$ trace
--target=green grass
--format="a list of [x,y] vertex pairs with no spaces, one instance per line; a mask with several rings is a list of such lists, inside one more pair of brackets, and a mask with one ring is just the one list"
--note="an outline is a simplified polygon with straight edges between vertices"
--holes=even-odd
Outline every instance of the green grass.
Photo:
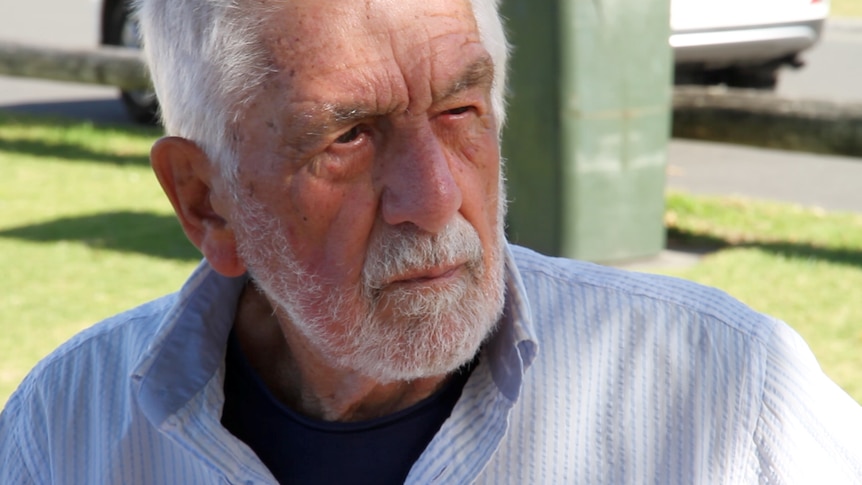
[[862,17],[862,0],[832,0],[831,5],[830,15],[834,17]]
[[[87,123],[18,116],[0,111],[0,257],[3,316],[0,320],[0,407],[33,364],[72,334],[105,317],[178,288],[199,259],[198,253],[185,239],[146,161],[150,144],[161,134],[155,129],[103,127]],[[830,213],[791,206],[722,198],[704,198],[672,193],[668,198],[668,224],[671,243],[678,246],[715,249],[696,266],[674,274],[722,288],[756,308],[787,321],[807,339],[827,373],[862,403],[862,353],[853,350],[862,347],[862,216]]]
[[155,129],[100,127],[87,123],[27,117],[0,112],[0,258],[0,292],[3,303],[3,316],[0,322],[0,406],[34,363],[72,334],[109,315],[176,289],[200,257],[185,239],[146,161],[149,147],[161,132]]
[[862,404],[862,313],[862,215],[829,213],[820,210],[785,204],[767,203],[734,198],[696,197],[680,194],[670,194],[667,199],[666,225],[669,229],[669,242],[673,247],[713,249],[698,265],[672,274],[723,289],[758,310],[778,317],[792,326],[807,340],[826,373]]

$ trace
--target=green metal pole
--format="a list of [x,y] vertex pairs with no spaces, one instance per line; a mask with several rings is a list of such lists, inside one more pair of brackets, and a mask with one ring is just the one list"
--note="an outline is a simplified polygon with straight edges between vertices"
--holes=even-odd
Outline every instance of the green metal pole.
[[503,136],[511,202],[509,228],[511,240],[547,253],[601,262],[621,261],[657,255],[664,246],[663,204],[667,141],[669,137],[672,78],[672,56],[669,46],[669,0],[507,0],[502,5],[514,51],[511,68],[509,123]]

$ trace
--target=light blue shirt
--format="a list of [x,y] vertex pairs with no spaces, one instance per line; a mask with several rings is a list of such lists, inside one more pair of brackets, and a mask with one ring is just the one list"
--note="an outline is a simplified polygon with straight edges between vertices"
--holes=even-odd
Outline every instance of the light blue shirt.
[[[680,280],[542,256],[514,246],[508,256],[506,311],[498,331],[483,349],[483,354],[452,413],[409,473],[408,484],[557,484],[564,483],[613,484],[862,483],[862,409],[822,373],[807,346],[787,325],[751,310],[721,292]],[[225,346],[244,278],[224,279],[203,262],[180,291],[107,320],[79,334],[37,365],[12,397],[0,417],[0,484],[154,484],[275,483],[269,472],[251,450],[221,426]]]

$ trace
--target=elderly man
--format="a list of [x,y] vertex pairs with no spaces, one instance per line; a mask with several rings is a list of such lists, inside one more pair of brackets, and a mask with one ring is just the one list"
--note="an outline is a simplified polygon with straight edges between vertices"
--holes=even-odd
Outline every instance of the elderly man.
[[179,292],[117,316],[82,333],[39,364],[10,400],[0,420],[0,483],[150,484],[273,483],[548,483],[852,483],[862,478],[862,410],[823,374],[799,337],[783,324],[750,310],[720,292],[681,281],[549,258],[507,244],[502,230],[505,208],[498,140],[502,118],[506,47],[494,0],[142,0],[140,7],[145,47],[168,135],[153,146],[152,165],[185,231],[206,259]]

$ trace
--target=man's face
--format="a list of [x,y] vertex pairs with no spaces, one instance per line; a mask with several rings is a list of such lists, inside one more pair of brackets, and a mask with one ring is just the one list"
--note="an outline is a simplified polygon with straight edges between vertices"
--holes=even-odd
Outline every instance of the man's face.
[[354,370],[383,381],[442,375],[469,360],[495,325],[502,307],[502,205],[497,130],[489,99],[494,70],[489,55],[481,45],[468,0],[371,0],[359,3],[334,0],[296,0],[270,19],[265,33],[277,73],[246,111],[241,121],[237,198],[229,206],[241,257],[285,324],[300,332],[309,345],[338,367]]

